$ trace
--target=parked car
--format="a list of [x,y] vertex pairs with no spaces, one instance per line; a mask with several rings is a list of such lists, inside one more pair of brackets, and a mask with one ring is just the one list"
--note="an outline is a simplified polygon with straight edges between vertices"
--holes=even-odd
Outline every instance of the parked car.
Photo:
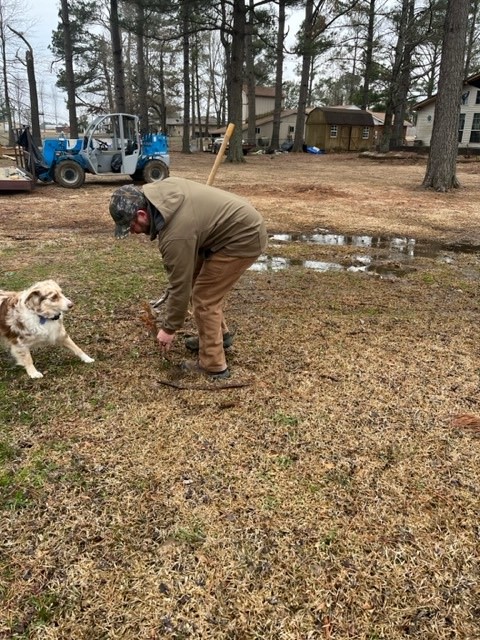
[[[216,154],[218,153],[222,144],[224,140],[224,136],[213,139],[211,144],[209,147],[209,152]],[[242,146],[243,154],[246,155],[251,149],[255,148],[255,145],[248,144],[242,139]],[[227,143],[226,149],[227,151],[229,146]]]
[[[214,138],[211,143],[210,148],[211,153],[218,153],[222,144],[223,144],[224,139],[223,135],[222,137]],[[227,148],[228,150],[228,146],[227,144]]]

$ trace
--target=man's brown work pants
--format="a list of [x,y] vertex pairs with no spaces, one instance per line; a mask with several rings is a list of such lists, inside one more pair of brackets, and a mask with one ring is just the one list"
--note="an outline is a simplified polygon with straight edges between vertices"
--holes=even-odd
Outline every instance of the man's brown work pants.
[[252,257],[235,257],[226,255],[220,251],[212,254],[208,259],[199,258],[196,267],[192,292],[192,299],[193,313],[197,326],[199,338],[199,366],[209,372],[220,372],[227,368],[223,344],[223,334],[229,331],[225,322],[223,312],[225,297],[240,277],[256,260],[258,256]]

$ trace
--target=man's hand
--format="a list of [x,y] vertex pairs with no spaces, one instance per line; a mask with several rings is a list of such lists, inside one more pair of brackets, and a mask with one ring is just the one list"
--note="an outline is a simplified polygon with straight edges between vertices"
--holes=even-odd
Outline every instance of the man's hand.
[[160,329],[157,335],[157,339],[159,343],[161,349],[165,352],[169,350],[173,341],[175,337],[174,333],[170,334],[166,333],[163,329]]

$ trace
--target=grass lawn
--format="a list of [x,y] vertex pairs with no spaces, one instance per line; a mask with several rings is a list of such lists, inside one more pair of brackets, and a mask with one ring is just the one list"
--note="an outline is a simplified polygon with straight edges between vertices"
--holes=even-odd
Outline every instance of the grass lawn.
[[[142,315],[146,302],[161,295],[167,283],[155,243],[137,236],[115,243],[108,208],[109,195],[121,182],[90,180],[78,192],[41,184],[33,192],[0,194],[0,288],[16,290],[48,277],[58,280],[76,306],[64,319],[70,335],[96,362],[84,365],[68,351],[39,349],[33,359],[45,378],[33,381],[1,351],[0,356],[0,638],[43,640],[311,640],[474,640],[480,638],[480,505],[479,370],[479,183],[477,164],[458,165],[463,188],[452,195],[423,192],[418,187],[426,167],[416,162],[380,163],[353,157],[304,156],[248,157],[245,165],[220,167],[215,184],[249,198],[265,216],[270,234],[332,235],[331,241],[271,240],[263,266],[246,272],[228,299],[226,314],[236,339],[227,356],[233,387],[178,373],[179,362],[188,357],[182,337],[196,333],[190,316],[166,360],[162,358]],[[205,182],[214,158],[209,154],[186,156],[173,153],[171,173]],[[406,239],[432,243],[431,252],[421,255],[397,248]],[[386,269],[354,270],[362,263]]]

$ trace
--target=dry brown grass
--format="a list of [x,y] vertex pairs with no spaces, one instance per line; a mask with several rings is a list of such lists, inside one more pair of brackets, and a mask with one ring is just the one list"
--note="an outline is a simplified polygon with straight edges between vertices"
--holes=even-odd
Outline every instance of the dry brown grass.
[[[479,254],[439,250],[435,256],[410,258],[379,248],[272,243],[269,256],[347,264],[373,253],[376,263],[402,268],[403,277],[370,275],[342,270],[324,273],[303,267],[247,272],[228,300],[227,315],[236,330],[236,341],[228,359],[237,388],[181,389],[164,386],[162,380],[198,384],[198,380],[179,377],[176,366],[186,355],[179,335],[169,362],[161,359],[142,314],[145,301],[159,296],[166,283],[155,245],[142,237],[115,244],[107,209],[109,194],[120,182],[90,180],[80,192],[40,185],[33,193],[0,195],[2,288],[19,288],[48,275],[60,280],[77,305],[65,321],[70,334],[97,362],[88,367],[64,352],[38,351],[35,362],[46,378],[32,382],[1,353],[0,394],[0,638],[55,640],[257,639],[262,640],[400,640],[475,640],[480,637],[479,505],[480,441],[474,418],[479,415]],[[311,232],[320,228],[343,234],[399,236],[450,243],[480,244],[478,164],[458,165],[463,188],[449,195],[420,191],[424,163],[387,164],[350,156],[251,157],[243,166],[222,165],[215,184],[248,197],[263,212],[271,233]],[[172,174],[206,182],[214,157],[172,155]],[[194,330],[189,319],[184,333]]]

